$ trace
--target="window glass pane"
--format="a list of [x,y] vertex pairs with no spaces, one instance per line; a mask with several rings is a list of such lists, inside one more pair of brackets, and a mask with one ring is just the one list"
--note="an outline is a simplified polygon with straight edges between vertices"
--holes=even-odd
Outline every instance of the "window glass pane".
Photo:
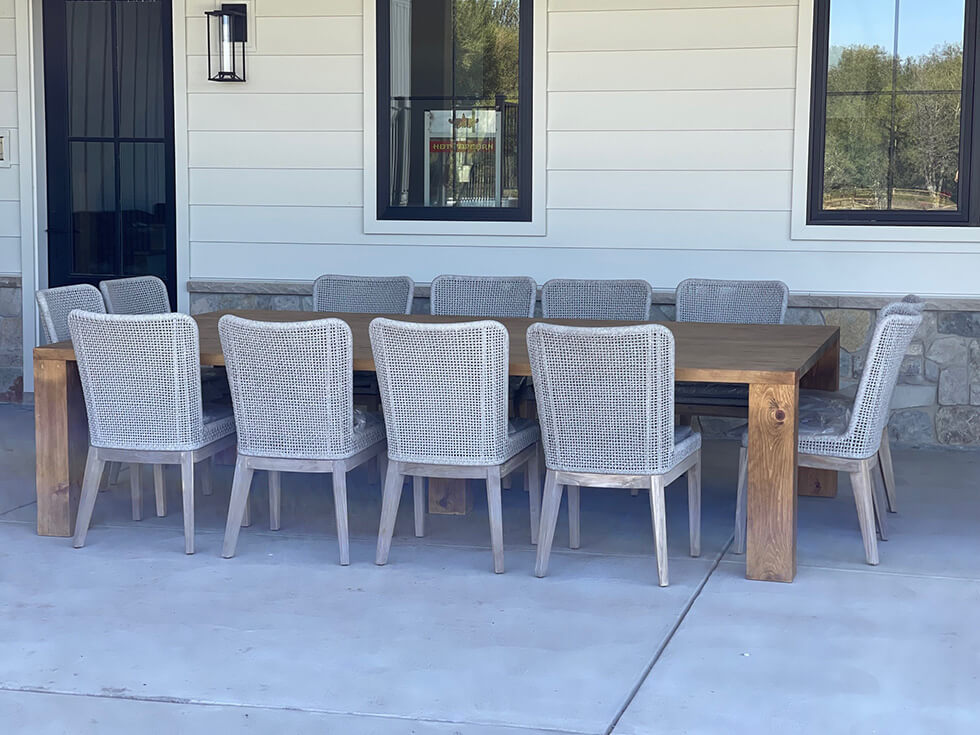
[[390,118],[389,205],[395,207],[479,207],[503,208],[520,206],[518,178],[519,132],[519,50],[520,0],[389,0],[391,37],[390,42]]
[[116,2],[116,15],[118,60],[119,137],[162,138],[166,129],[165,116],[163,29],[162,3],[156,1]]
[[825,138],[823,208],[827,210],[890,210],[955,211],[959,208],[960,113],[963,78],[964,0],[831,0],[830,15]]
[[167,235],[167,206],[166,149],[164,143],[119,143],[120,190],[120,214],[123,248],[123,273],[127,275],[153,274],[165,278],[167,271],[168,240]]
[[72,258],[74,274],[106,274],[115,272],[116,227],[115,172],[113,143],[96,142],[71,142],[70,146],[72,223],[73,231],[72,243],[73,247]]
[[68,2],[65,7],[68,45],[67,49],[69,104],[69,134],[73,136],[96,137],[108,137],[113,135],[114,129],[113,111],[111,3],[97,0],[86,2]]

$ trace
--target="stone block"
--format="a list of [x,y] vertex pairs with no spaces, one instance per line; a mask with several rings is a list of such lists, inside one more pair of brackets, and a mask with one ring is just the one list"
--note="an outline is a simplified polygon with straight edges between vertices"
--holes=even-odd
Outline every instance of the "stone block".
[[940,370],[938,363],[931,360],[925,360],[925,377],[927,381],[934,383],[938,382]]
[[980,312],[942,312],[938,314],[937,326],[940,333],[957,335],[969,337],[980,337]]
[[841,378],[849,378],[853,376],[853,359],[852,355],[844,350],[839,351],[839,373]]
[[872,312],[864,310],[849,309],[823,310],[825,325],[836,326],[840,328],[841,347],[849,352],[856,352],[864,346],[869,334],[872,321]]
[[963,337],[955,336],[937,338],[930,346],[926,354],[928,358],[943,366],[954,365],[967,365],[969,341]]
[[924,343],[920,340],[913,340],[910,344],[907,350],[906,354],[912,356],[920,356],[924,355]]
[[2,317],[0,321],[0,366],[21,366],[23,353],[23,323],[21,317]]
[[970,388],[970,404],[976,406],[980,406],[980,384],[973,384]]
[[935,386],[931,385],[897,385],[893,393],[891,407],[894,410],[931,406],[935,404],[937,392]]
[[939,407],[936,414],[936,431],[939,442],[946,445],[963,446],[980,445],[980,407],[966,406]]
[[968,356],[969,366],[974,380],[980,380],[980,341],[976,340],[972,340],[969,346],[969,358]]
[[899,380],[902,383],[918,384],[924,382],[924,359],[922,356],[906,355],[900,367]]
[[950,367],[941,370],[938,388],[939,404],[946,406],[952,406],[970,403],[970,391],[969,372],[966,367]]
[[897,443],[918,445],[931,444],[935,443],[935,432],[933,419],[926,411],[911,409],[896,411],[891,414],[888,427],[891,440]]
[[785,323],[797,325],[824,325],[823,313],[819,309],[811,308],[791,308],[787,310]]
[[0,316],[5,317],[20,317],[22,313],[22,290],[19,288],[2,288],[0,291]]

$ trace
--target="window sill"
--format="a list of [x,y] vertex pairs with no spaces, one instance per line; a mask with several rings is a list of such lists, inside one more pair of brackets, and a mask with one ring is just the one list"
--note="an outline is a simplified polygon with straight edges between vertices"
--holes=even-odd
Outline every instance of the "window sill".
[[826,225],[806,224],[802,217],[794,216],[791,228],[791,239],[821,241],[916,243],[928,242],[947,243],[980,243],[980,227],[960,226],[956,227],[930,226],[856,225]]
[[536,214],[532,221],[511,222],[503,221],[443,221],[421,220],[380,220],[370,211],[365,208],[364,217],[364,234],[414,235],[485,236],[543,236],[547,234],[545,216]]

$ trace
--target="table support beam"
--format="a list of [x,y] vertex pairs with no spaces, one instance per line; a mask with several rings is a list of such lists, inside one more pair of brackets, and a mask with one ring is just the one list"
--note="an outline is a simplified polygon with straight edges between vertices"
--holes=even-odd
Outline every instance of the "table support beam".
[[757,580],[791,582],[796,574],[798,398],[798,385],[752,384],[750,388],[749,410],[748,485],[746,578]]

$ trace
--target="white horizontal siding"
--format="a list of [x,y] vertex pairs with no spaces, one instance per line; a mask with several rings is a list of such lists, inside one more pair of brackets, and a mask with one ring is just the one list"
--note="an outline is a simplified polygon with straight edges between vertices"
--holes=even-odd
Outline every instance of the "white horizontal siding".
[[21,263],[21,242],[20,237],[11,237],[0,235],[0,274],[9,275],[20,275],[22,266]]
[[5,200],[0,202],[0,237],[19,238],[20,234],[20,217],[19,200]]
[[19,181],[20,171],[18,165],[13,165],[9,167],[0,167],[0,201],[19,201]]
[[16,127],[18,123],[17,108],[17,91],[4,91],[0,93],[0,127],[9,128]]
[[9,17],[0,17],[0,54],[5,55],[13,55],[16,49],[15,36],[15,23],[12,12]]
[[17,88],[16,81],[16,57],[12,55],[0,55],[0,92],[15,92]]
[[[21,248],[20,169],[17,164],[0,168],[0,274],[19,274],[21,270]],[[15,10],[13,0],[0,0],[0,128],[11,129],[15,136],[6,143],[12,149],[17,143],[16,135],[18,126],[17,73],[17,64],[15,36]],[[8,150],[6,154],[16,160],[16,150]]]
[[207,83],[203,11],[214,6],[210,0],[188,0],[187,11],[191,276],[197,278],[306,278],[326,270],[368,273],[408,273],[422,281],[445,271],[484,273],[521,270],[541,281],[554,276],[643,276],[659,287],[670,287],[683,277],[780,277],[801,291],[971,293],[980,261],[968,244],[916,245],[888,243],[800,242],[789,240],[796,55],[797,7],[793,0],[549,0],[547,183],[547,233],[546,237],[364,235],[362,211],[362,77],[360,0],[255,0],[256,31],[245,86]]

